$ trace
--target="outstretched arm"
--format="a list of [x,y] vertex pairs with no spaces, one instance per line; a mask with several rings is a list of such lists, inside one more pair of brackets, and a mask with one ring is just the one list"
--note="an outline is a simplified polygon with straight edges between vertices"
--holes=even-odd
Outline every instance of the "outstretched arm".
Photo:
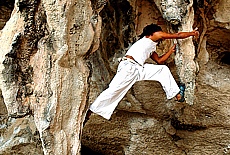
[[154,33],[155,38],[156,37],[155,39],[157,40],[172,39],[183,39],[191,36],[195,36],[197,39],[199,35],[199,31],[198,33],[197,29],[194,30],[190,32],[184,32],[172,33],[168,33],[160,31]]
[[151,56],[152,61],[153,60],[158,64],[163,64],[169,57],[174,51],[175,53],[175,49],[176,45],[175,43],[169,50],[168,52],[163,55],[159,57],[157,53],[155,52],[154,51],[152,55]]

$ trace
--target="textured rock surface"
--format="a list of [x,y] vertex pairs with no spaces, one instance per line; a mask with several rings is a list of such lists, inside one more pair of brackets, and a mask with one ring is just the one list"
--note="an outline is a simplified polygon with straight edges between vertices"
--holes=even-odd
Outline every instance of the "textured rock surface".
[[[0,54],[1,53],[0,63],[1,72],[0,76],[2,93],[7,110],[7,117],[18,119],[16,118],[26,119],[27,116],[33,116],[34,123],[39,134],[43,152],[39,146],[38,149],[45,154],[79,154],[81,146],[80,139],[85,110],[88,105],[88,84],[89,70],[85,58],[99,46],[99,42],[98,38],[100,33],[101,23],[99,13],[104,5],[104,1],[71,1],[29,1],[19,0],[15,2],[15,6],[10,18],[2,30],[0,38],[1,44]],[[2,134],[1,147],[2,152],[10,151],[10,147],[15,148],[12,144],[6,148],[4,144],[10,142],[10,137],[4,136],[10,132],[7,127]],[[23,140],[15,141],[15,146],[24,144]],[[15,124],[9,118],[8,123]],[[33,154],[33,150],[31,150],[30,154]],[[29,144],[29,141],[24,142]]]
[[[230,18],[228,14],[230,4],[229,0],[202,1],[162,0],[88,0],[82,1],[67,0],[59,1],[53,0],[45,1],[19,0],[13,1],[12,0],[1,1],[0,12],[0,87],[1,91],[0,100],[0,154],[53,154],[57,155],[80,154],[81,144],[98,153],[108,155],[112,154],[121,155],[151,154],[192,155],[230,154],[230,93],[230,82],[229,26]],[[87,108],[92,103],[102,90],[106,88],[114,75],[118,64],[118,58],[122,57],[133,42],[137,40],[143,27],[153,22],[160,25],[164,31],[174,32],[183,31],[189,31],[198,26],[201,37],[197,40],[192,39],[164,41],[157,51],[161,56],[173,43],[178,42],[178,49],[177,54],[172,55],[166,64],[171,70],[176,80],[185,82],[187,86],[186,95],[186,103],[179,104],[173,100],[167,101],[161,85],[153,81],[144,81],[136,83],[120,103],[110,121],[104,119],[94,114],[82,130],[82,126]],[[154,62],[147,59],[148,64]]]

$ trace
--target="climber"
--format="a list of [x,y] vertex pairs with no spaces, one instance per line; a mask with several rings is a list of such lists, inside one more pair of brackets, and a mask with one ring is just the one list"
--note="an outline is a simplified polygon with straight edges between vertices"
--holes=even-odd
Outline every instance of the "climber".
[[[116,74],[109,85],[109,87],[101,93],[90,107],[86,115],[84,124],[89,118],[92,112],[93,112],[109,120],[113,112],[118,104],[135,82],[143,80],[152,80],[160,82],[166,94],[167,99],[171,99],[176,96],[176,100],[180,102],[184,102],[184,98],[185,84],[180,84],[178,86],[171,73],[169,69],[166,65],[162,65],[169,57],[173,53],[175,52],[175,44],[170,48],[168,52],[161,56],[159,56],[155,51],[158,44],[162,41],[166,39],[183,39],[192,36],[198,37],[199,33],[196,29],[190,32],[167,33],[162,31],[161,27],[155,24],[150,24],[144,28],[139,40],[132,45],[127,52],[120,62]],[[159,65],[149,64],[144,64],[145,60],[149,57],[155,61]]]

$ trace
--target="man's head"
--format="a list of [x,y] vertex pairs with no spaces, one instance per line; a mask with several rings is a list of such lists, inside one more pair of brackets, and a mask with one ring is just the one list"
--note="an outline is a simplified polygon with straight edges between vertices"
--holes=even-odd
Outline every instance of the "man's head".
[[149,24],[151,25],[147,25],[146,28],[145,26],[142,33],[139,37],[141,38],[145,36],[149,36],[156,32],[161,31],[162,31],[161,27],[155,24]]

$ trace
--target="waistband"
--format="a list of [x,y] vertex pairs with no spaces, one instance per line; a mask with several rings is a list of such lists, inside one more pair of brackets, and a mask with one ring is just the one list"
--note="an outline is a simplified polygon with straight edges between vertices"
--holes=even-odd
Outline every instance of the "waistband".
[[131,62],[132,63],[137,64],[143,67],[144,66],[140,64],[135,60],[130,58],[124,57],[123,58],[122,56],[121,61],[126,61],[126,60]]

